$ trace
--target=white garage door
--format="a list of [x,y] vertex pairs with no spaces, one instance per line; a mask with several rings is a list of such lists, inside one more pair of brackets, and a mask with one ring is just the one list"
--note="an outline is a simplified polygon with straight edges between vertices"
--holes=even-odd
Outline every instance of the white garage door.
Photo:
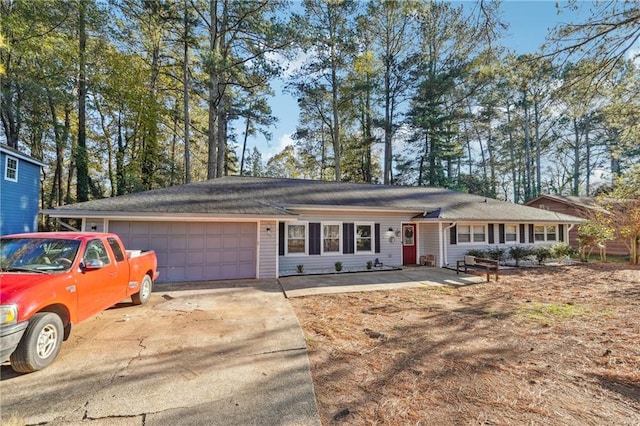
[[159,282],[174,282],[252,278],[256,278],[256,239],[257,225],[253,223],[233,223],[135,222],[114,221],[109,223],[109,231],[119,235],[128,249],[154,249],[158,258]]

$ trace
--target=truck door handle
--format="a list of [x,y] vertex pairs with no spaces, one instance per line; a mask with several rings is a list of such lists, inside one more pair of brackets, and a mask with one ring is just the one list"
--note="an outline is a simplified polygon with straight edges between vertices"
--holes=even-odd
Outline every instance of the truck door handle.
[[76,286],[74,285],[72,285],[67,287],[66,286],[66,290],[70,292],[71,293],[75,293],[76,289]]
[[110,277],[115,277],[117,276],[117,272],[111,272],[110,275]]

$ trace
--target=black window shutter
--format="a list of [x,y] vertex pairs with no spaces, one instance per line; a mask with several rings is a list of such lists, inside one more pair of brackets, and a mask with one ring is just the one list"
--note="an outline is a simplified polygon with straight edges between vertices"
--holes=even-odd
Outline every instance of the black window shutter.
[[534,243],[534,226],[533,224],[529,224],[529,243]]
[[309,255],[319,255],[321,252],[321,223],[309,223]]
[[524,243],[526,242],[525,237],[525,224],[521,224],[519,225],[519,229],[520,237],[519,235],[520,243]]
[[354,254],[354,223],[343,223],[343,254]]
[[280,256],[284,256],[285,252],[285,245],[286,241],[285,236],[285,223],[283,222],[279,222],[279,254]]
[[499,243],[501,244],[505,244],[506,239],[505,238],[505,224],[499,224]]
[[489,244],[493,244],[495,243],[494,228],[494,224],[490,224],[492,223],[488,224],[488,240]]
[[380,225],[379,223],[375,223],[374,227],[375,235],[375,253],[379,253],[381,252],[380,247],[381,246],[380,241],[381,243],[380,234]]
[[450,244],[454,245],[457,244],[457,226],[452,226],[454,227],[450,228]]
[[559,226],[559,240],[560,242],[564,242],[564,226],[565,225],[561,224]]

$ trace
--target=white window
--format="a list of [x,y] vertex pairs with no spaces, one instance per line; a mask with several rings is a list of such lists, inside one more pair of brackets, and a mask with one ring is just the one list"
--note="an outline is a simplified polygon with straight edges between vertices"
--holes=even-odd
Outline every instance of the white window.
[[534,242],[553,242],[557,241],[558,237],[557,238],[558,233],[556,225],[534,225]]
[[7,156],[5,164],[5,179],[10,181],[17,182],[18,178],[18,160],[13,157]]
[[322,254],[341,254],[341,231],[342,227],[340,223],[322,223]]
[[373,253],[374,229],[373,223],[355,223],[355,253]]
[[286,254],[291,255],[306,255],[308,252],[307,227],[307,223],[288,223],[286,233]]
[[557,239],[557,229],[555,225],[549,225],[551,226],[546,226],[546,240],[549,241],[556,241]]
[[509,243],[510,242],[517,242],[518,240],[518,226],[516,225],[511,225],[507,224],[506,226],[505,224],[505,242]]
[[483,225],[458,225],[457,229],[458,239],[458,243],[482,243],[486,242],[486,227]]

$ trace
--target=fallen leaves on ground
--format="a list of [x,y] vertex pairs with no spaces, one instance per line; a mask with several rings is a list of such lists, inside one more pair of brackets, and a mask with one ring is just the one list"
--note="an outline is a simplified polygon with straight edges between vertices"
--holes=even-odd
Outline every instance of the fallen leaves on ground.
[[569,266],[506,270],[499,281],[462,287],[437,287],[313,296],[290,299],[306,335],[316,395],[323,424],[446,425],[580,424],[591,425],[640,425],[640,268],[627,265],[602,263]]

